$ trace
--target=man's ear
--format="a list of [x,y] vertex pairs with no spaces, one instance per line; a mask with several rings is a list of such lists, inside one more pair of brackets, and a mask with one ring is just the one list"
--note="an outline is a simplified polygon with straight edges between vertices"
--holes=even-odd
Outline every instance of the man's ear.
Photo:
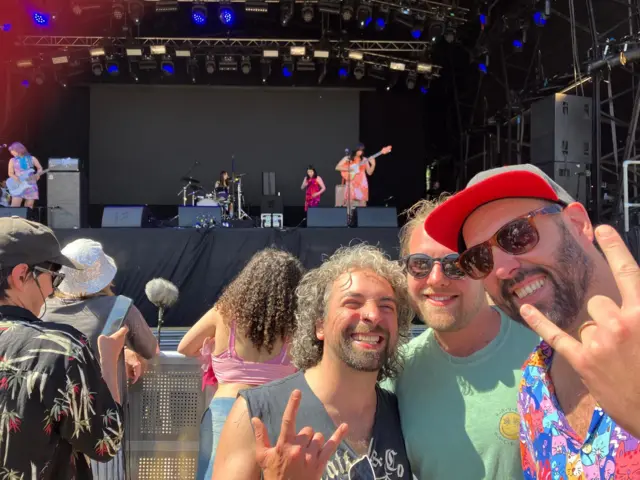
[[12,269],[11,273],[8,278],[9,287],[21,290],[28,279],[29,271],[28,265],[24,264],[19,264]]
[[576,237],[586,240],[586,243],[594,243],[594,229],[587,212],[584,206],[578,202],[574,202],[565,207],[564,212],[564,216]]
[[316,338],[321,341],[324,341],[324,324],[323,320],[319,320],[317,321],[316,322]]

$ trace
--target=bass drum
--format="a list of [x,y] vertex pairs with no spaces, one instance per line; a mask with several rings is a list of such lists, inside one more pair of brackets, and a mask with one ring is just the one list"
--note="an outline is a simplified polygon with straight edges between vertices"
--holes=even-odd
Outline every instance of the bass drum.
[[205,206],[220,207],[219,203],[215,200],[210,198],[205,198],[197,201],[196,205],[199,206]]

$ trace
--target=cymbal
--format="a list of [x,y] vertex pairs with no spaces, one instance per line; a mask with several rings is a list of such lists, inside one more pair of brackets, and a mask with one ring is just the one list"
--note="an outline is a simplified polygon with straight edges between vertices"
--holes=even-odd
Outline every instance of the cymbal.
[[200,183],[200,181],[194,178],[190,177],[183,177],[182,176],[181,181],[189,183]]

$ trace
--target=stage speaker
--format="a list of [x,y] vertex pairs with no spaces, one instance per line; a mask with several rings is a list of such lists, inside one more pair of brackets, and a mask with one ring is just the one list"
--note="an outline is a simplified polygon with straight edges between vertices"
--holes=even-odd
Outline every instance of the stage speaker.
[[355,209],[357,222],[357,227],[389,227],[398,228],[398,217],[396,207],[359,207]]
[[214,221],[216,226],[221,226],[222,220],[222,208],[218,206],[179,206],[179,226],[189,228],[198,225],[210,224]]
[[28,207],[0,207],[0,217],[4,218],[7,217],[17,216],[22,218],[27,219]]
[[262,192],[263,196],[272,196],[277,195],[276,189],[275,176],[275,172],[262,172],[263,186]]
[[307,210],[307,227],[347,227],[347,209],[342,207],[314,207]]
[[536,165],[559,185],[563,188],[575,199],[586,207],[590,199],[588,194],[591,187],[591,175],[590,165],[567,162],[548,162],[548,163]]
[[281,196],[275,195],[270,195],[268,196],[263,196],[261,200],[261,213],[264,214],[268,213],[271,214],[283,214],[283,201]]
[[531,163],[536,165],[547,164],[554,162],[568,162],[580,164],[592,164],[592,106],[590,98],[563,94],[555,94],[538,101],[531,106],[531,141],[530,145]]
[[81,181],[80,172],[64,171],[50,171],[47,175],[47,191],[48,223],[49,227],[56,229],[75,228],[81,228]]
[[104,208],[102,220],[102,227],[104,228],[125,227],[132,228],[149,227],[149,214],[146,206],[105,206]]

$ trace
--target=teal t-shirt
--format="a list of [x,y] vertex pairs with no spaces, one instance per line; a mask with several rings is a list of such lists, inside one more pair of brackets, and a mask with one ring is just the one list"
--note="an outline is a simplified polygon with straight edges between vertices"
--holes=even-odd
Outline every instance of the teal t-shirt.
[[395,381],[386,381],[383,386],[396,392],[407,453],[414,475],[420,480],[502,480],[523,479],[519,446],[519,417],[516,404],[522,365],[539,341],[535,333],[513,321],[497,308],[501,316],[501,326],[497,337],[483,349],[465,358],[453,357],[443,351],[434,337],[432,329],[428,329],[405,346],[406,363],[401,374]]

